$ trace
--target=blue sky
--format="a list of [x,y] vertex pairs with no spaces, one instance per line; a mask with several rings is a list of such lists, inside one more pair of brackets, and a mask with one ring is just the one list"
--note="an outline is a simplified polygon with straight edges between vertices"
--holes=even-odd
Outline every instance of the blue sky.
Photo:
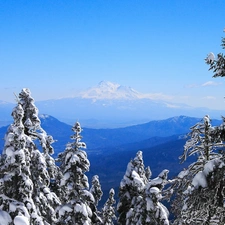
[[194,106],[203,106],[216,109],[225,109],[224,97],[225,93],[225,78],[212,78],[212,72],[208,72],[208,66],[204,63],[204,59],[209,52],[217,53],[222,51],[221,46],[221,37],[225,34],[223,30],[225,26],[225,5],[223,0],[169,0],[111,0],[60,0],[1,0],[0,6],[0,100],[14,102],[14,92],[18,94],[23,87],[29,87],[36,101],[40,100],[73,96],[78,92],[97,85],[102,80],[111,81],[125,86],[129,86],[142,93],[157,93],[164,99],[174,102],[185,103]]

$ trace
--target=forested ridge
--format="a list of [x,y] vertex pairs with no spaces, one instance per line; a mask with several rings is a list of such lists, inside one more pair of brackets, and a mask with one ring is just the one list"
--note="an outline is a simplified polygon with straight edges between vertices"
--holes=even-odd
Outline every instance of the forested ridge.
[[[225,224],[225,179],[224,175],[225,169],[225,155],[224,151],[225,133],[225,118],[222,116],[222,125],[212,126],[209,115],[203,115],[203,120],[191,126],[180,160],[182,164],[191,155],[196,155],[196,160],[183,170],[178,172],[176,177],[168,179],[169,170],[164,167],[157,177],[152,177],[150,165],[144,166],[144,157],[140,149],[129,163],[119,186],[117,203],[115,199],[115,192],[113,188],[109,191],[107,200],[101,208],[97,206],[103,194],[98,175],[94,175],[90,183],[85,173],[90,170],[90,163],[85,149],[86,145],[82,140],[82,129],[80,123],[76,122],[72,127],[71,140],[55,160],[52,156],[54,152],[52,145],[54,138],[43,129],[38,114],[38,110],[28,88],[23,88],[17,98],[17,104],[12,113],[13,123],[9,126],[5,136],[5,142],[0,159],[0,225],[61,225],[65,224],[72,225],[102,225],[110,225],[114,224],[125,225],[139,224],[148,225],[183,225],[187,224],[220,225]],[[211,52],[205,60],[214,74],[213,77],[225,77],[225,57],[220,52],[216,57]],[[225,48],[225,39],[223,38],[221,47]],[[168,216],[173,213],[173,218]]]

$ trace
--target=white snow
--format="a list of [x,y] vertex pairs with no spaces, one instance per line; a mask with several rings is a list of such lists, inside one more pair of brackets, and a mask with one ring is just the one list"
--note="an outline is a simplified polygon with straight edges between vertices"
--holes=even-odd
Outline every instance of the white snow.
[[189,171],[190,170],[185,170],[181,171],[178,175],[178,178],[182,178],[181,179],[188,175]]
[[90,201],[94,203],[95,202],[95,198],[94,198],[92,193],[86,190],[83,190],[81,195],[84,197],[85,195],[86,200],[87,198],[89,202]]
[[205,175],[206,176],[216,168],[214,167],[217,167],[222,168],[220,167],[225,165],[224,164],[219,158],[214,158],[216,159],[213,159],[208,162],[204,165],[204,169],[203,171]]
[[205,174],[204,175],[203,171],[199,171],[195,176],[193,179],[192,184],[195,188],[198,188],[200,186],[204,188],[205,187],[207,187],[207,182]]
[[70,160],[70,163],[75,164],[80,163],[80,161],[79,157],[75,154],[74,153]]
[[[9,146],[11,147],[7,147],[5,150],[6,155],[7,153],[7,157],[14,157],[15,156],[14,147],[13,146]],[[14,163],[15,160],[15,158],[13,162],[10,163]]]
[[154,210],[154,206],[155,207],[153,202],[151,198],[147,197],[146,200],[147,204],[146,207],[147,211],[151,211]]
[[138,187],[139,190],[142,190],[144,187],[145,186],[143,180],[142,180],[137,172],[133,170],[132,172],[133,182],[135,187]]
[[71,205],[64,205],[58,210],[59,216],[59,217],[63,217],[61,216],[65,215],[66,212],[72,212],[73,210],[71,207]]
[[120,85],[120,84],[115,83],[107,81],[103,81],[98,84],[98,86],[90,88],[87,90],[80,93],[76,95],[76,97],[80,97],[86,99],[92,99],[93,103],[97,100],[106,99],[131,99],[129,100],[137,99],[141,99],[162,100],[169,100],[173,97],[167,96],[161,93],[147,93],[147,94],[139,92],[130,87]]
[[80,93],[81,98],[100,99],[135,99],[144,98],[144,95],[140,93],[129,87],[123,86],[116,83],[111,82],[107,81],[103,81],[99,83],[97,87],[95,87],[91,88],[84,92]]
[[33,181],[32,183],[31,179],[26,179],[25,182],[25,189],[26,191],[30,191],[33,190]]
[[9,214],[5,211],[0,210],[0,224],[3,225],[7,225],[11,223],[12,221],[12,220]]
[[6,141],[5,146],[10,145],[10,143],[14,142],[14,133],[13,132],[9,132],[7,135],[7,137],[5,141]]
[[162,198],[161,192],[157,187],[153,187],[151,188],[150,189],[150,193],[155,196],[158,200],[161,200]]
[[207,56],[206,61],[209,62],[209,63],[214,61],[215,60],[215,56],[214,53],[210,52]]
[[[151,198],[147,197],[146,199],[147,205],[146,207],[147,211],[154,212],[155,212],[155,217],[160,219],[160,221],[164,221],[164,224],[167,225],[167,224],[169,225],[168,216],[169,216],[169,212],[165,206],[161,203],[160,202],[154,203]],[[160,191],[158,188],[154,187],[150,189],[151,194],[152,194],[156,195],[161,196]]]
[[205,115],[204,119],[204,123],[209,124],[210,124],[210,119],[209,115]]
[[29,225],[29,221],[27,217],[20,215],[21,216],[16,216],[14,219],[14,225]]
[[164,225],[169,225],[169,221],[168,219],[169,213],[168,209],[163,205],[164,204],[158,203],[159,208],[158,213],[159,211],[158,216],[159,216],[161,221],[164,221]]
[[75,212],[79,212],[83,214],[81,215],[85,215],[83,216],[87,218],[88,216],[89,211],[85,205],[86,204],[80,203],[82,204],[76,204],[74,208],[74,209]]
[[205,187],[207,187],[207,182],[206,178],[210,172],[214,171],[215,168],[222,168],[220,167],[225,165],[224,164],[218,157],[207,162],[204,166],[203,170],[198,172],[194,177],[192,182],[192,186],[193,184],[194,188],[198,188],[200,186],[204,188]]

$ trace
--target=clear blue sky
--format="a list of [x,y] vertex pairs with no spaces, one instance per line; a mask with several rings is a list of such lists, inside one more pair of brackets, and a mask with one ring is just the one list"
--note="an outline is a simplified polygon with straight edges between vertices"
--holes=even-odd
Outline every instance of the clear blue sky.
[[173,102],[181,102],[196,106],[205,106],[210,108],[225,109],[225,103],[223,98],[225,94],[225,78],[212,78],[212,73],[208,71],[208,66],[204,63],[204,59],[209,52],[217,53],[222,51],[221,46],[221,37],[225,35],[223,31],[225,24],[225,4],[224,0],[128,0],[36,0],[0,0],[0,100],[14,101],[13,91],[18,94],[23,87],[29,87],[36,101],[40,100],[72,96],[80,91],[96,85],[103,80],[115,82],[125,86],[129,86],[142,93],[162,93],[162,98],[169,99]]

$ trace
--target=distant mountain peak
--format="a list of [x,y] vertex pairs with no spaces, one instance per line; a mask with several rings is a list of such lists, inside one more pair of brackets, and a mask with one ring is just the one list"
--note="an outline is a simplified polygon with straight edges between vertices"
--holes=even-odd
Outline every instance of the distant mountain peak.
[[99,88],[103,89],[107,89],[116,90],[120,85],[116,83],[108,81],[102,81],[96,86]]
[[97,99],[136,99],[145,98],[145,95],[140,93],[137,91],[131,88],[132,87],[123,86],[119,84],[108,81],[102,81],[95,87],[89,88],[88,90],[80,93],[80,97],[84,98]]

